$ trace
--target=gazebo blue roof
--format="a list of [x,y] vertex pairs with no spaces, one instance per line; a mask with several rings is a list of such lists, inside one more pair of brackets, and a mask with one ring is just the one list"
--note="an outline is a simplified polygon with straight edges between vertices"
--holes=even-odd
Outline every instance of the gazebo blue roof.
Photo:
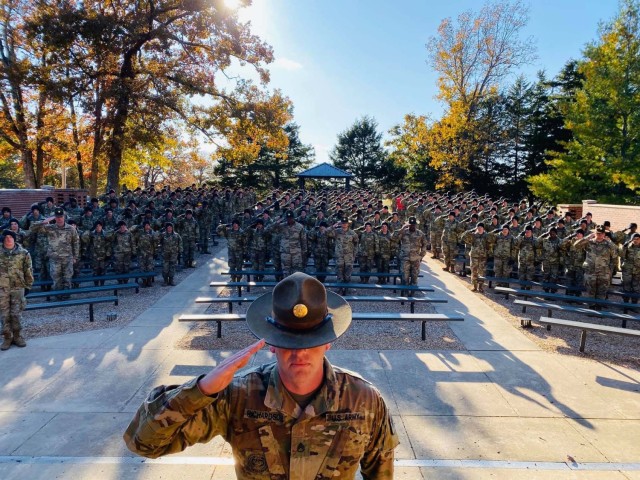
[[349,178],[353,177],[353,175],[330,164],[325,162],[304,171],[298,174],[297,173],[297,177],[312,178]]

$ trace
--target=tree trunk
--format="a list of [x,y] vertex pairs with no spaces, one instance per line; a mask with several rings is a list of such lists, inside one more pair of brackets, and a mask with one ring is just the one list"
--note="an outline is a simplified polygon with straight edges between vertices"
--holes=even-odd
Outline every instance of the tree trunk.
[[44,169],[44,138],[45,132],[44,117],[44,113],[46,101],[46,95],[42,89],[39,94],[36,116],[36,130],[35,134],[36,144],[35,148],[36,154],[36,162],[35,166],[36,184],[39,188],[42,184]]
[[39,187],[36,183],[36,177],[34,167],[33,157],[33,153],[27,146],[21,146],[21,159],[23,164],[24,172],[25,184],[26,188],[34,189]]
[[76,165],[78,173],[79,179],[79,188],[84,190],[85,186],[84,175],[83,171],[82,158],[80,150],[80,143],[77,125],[77,120],[74,103],[73,96],[70,100],[70,105],[72,128],[72,135],[75,148]]

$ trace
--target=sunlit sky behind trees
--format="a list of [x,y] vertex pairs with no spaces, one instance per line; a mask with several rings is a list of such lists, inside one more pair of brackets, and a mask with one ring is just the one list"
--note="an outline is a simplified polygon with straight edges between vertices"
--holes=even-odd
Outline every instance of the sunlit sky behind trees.
[[[240,10],[241,18],[252,22],[252,31],[273,46],[276,60],[269,67],[271,74],[270,88],[279,88],[294,102],[294,119],[300,126],[300,140],[315,147],[317,163],[326,161],[339,133],[351,126],[356,119],[366,115],[376,119],[382,132],[403,121],[403,115],[410,113],[440,117],[444,107],[435,97],[437,93],[437,75],[428,64],[425,45],[430,37],[436,34],[439,23],[448,16],[454,19],[465,10],[478,10],[482,3],[476,0],[457,0],[446,2],[419,0],[391,2],[382,0],[321,2],[289,0],[254,0],[251,6]],[[537,59],[530,65],[514,73],[513,78],[521,72],[532,82],[538,70],[545,70],[548,77],[554,77],[568,60],[581,58],[582,47],[598,38],[598,23],[615,17],[619,7],[618,0],[536,0],[529,3],[529,22],[522,33],[524,38],[530,36],[536,47]]]

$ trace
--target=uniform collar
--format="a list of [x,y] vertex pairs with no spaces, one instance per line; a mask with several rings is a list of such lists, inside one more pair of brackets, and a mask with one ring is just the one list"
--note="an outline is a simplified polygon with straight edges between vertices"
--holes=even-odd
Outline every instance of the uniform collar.
[[273,368],[270,376],[264,403],[267,408],[278,410],[293,418],[302,419],[309,417],[314,417],[329,412],[337,410],[339,403],[339,393],[337,387],[337,380],[335,371],[328,360],[324,357],[324,375],[323,384],[316,395],[302,412],[283,385],[278,371],[277,364],[273,364]]

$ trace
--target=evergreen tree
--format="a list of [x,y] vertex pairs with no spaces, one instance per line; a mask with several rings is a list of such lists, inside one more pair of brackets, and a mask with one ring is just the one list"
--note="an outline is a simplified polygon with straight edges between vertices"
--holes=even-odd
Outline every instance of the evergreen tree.
[[599,40],[587,46],[584,52],[585,58],[579,65],[578,70],[585,77],[582,86],[576,90],[575,101],[566,103],[565,126],[572,130],[573,138],[564,144],[566,151],[557,154],[548,162],[551,171],[530,177],[531,189],[535,194],[548,200],[574,202],[587,198],[603,201],[637,201],[640,190],[640,88],[640,5],[637,0],[625,0],[617,18],[602,27]]
[[335,166],[353,174],[358,187],[365,188],[376,180],[380,180],[380,173],[387,156],[381,142],[382,134],[377,131],[378,124],[374,119],[366,116],[358,120],[348,129],[338,135],[338,141],[330,154],[330,158]]

